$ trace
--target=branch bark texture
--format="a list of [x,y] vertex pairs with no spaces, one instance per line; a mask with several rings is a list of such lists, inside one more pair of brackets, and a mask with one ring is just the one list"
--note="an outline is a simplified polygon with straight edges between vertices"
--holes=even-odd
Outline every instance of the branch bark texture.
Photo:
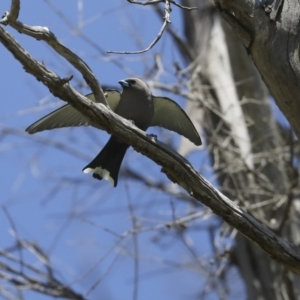
[[299,98],[300,92],[300,71],[299,50],[300,30],[299,26],[300,10],[300,5],[298,1],[294,0],[283,1],[282,7],[278,10],[275,21],[271,20],[270,15],[259,5],[259,1],[253,0],[215,0],[217,6],[226,20],[241,39],[249,54],[252,58],[263,80],[267,86],[275,100],[278,106],[290,123],[299,140],[300,137],[300,102]]

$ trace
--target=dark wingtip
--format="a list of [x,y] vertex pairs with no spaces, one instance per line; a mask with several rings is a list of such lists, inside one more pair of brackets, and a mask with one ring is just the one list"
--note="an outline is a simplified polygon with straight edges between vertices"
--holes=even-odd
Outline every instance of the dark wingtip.
[[32,130],[30,130],[30,127],[29,127],[25,129],[25,133],[26,132],[29,134],[33,134],[36,132]]
[[194,127],[194,133],[195,133],[193,137],[189,136],[191,137],[184,136],[187,138],[193,143],[197,146],[201,146],[202,145],[202,141],[200,136]]
[[202,141],[199,135],[197,141],[195,144],[197,146],[201,146],[202,145]]

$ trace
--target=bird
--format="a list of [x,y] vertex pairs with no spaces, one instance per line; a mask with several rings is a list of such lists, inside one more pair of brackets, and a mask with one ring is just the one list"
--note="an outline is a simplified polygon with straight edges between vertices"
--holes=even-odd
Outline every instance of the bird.
[[[182,135],[198,146],[202,144],[201,138],[190,119],[181,107],[174,101],[166,97],[157,96],[153,96],[149,88],[145,82],[138,78],[127,78],[118,82],[122,88],[122,93],[116,90],[109,89],[104,91],[105,98],[111,110],[122,117],[131,121],[140,129],[145,131],[152,126],[159,126],[170,130]],[[107,143],[96,157],[86,166],[81,170],[85,173],[92,173],[94,178],[101,180],[104,179],[108,181],[115,187],[118,185],[118,175],[124,157],[129,145],[121,141],[112,134]],[[92,126],[102,129],[93,123],[86,117],[70,105],[67,104],[52,112],[29,126],[26,130],[29,134],[51,129],[76,126]],[[96,101],[92,93],[85,96],[92,101]]]

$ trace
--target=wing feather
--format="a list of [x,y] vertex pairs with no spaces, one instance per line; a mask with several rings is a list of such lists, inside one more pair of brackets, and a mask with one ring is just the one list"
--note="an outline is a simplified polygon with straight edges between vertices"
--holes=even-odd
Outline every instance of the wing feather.
[[166,97],[157,97],[153,96],[154,106],[154,116],[152,122],[150,126],[160,126],[184,136],[196,145],[201,145],[202,143],[201,139],[196,129],[190,119],[181,107],[177,103],[170,99]]
[[[31,125],[26,129],[26,132],[33,134],[41,131],[54,129],[56,128],[80,126],[87,126],[91,125],[89,119],[87,118],[78,111],[71,106],[72,105],[67,104],[43,117]],[[118,105],[120,98],[120,92],[116,90],[106,90],[104,92],[109,106],[114,112]],[[94,94],[89,94],[85,96],[95,102]]]

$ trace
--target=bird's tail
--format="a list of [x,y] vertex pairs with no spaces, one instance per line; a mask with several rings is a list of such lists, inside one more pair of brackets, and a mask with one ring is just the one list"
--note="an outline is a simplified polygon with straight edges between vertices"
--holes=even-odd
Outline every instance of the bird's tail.
[[113,186],[116,187],[118,182],[118,175],[121,164],[125,154],[129,146],[128,144],[118,141],[113,135],[111,137],[105,146],[92,162],[87,165],[83,170],[84,173],[88,173],[92,172],[94,178],[101,180],[103,179],[107,180],[112,183]]

